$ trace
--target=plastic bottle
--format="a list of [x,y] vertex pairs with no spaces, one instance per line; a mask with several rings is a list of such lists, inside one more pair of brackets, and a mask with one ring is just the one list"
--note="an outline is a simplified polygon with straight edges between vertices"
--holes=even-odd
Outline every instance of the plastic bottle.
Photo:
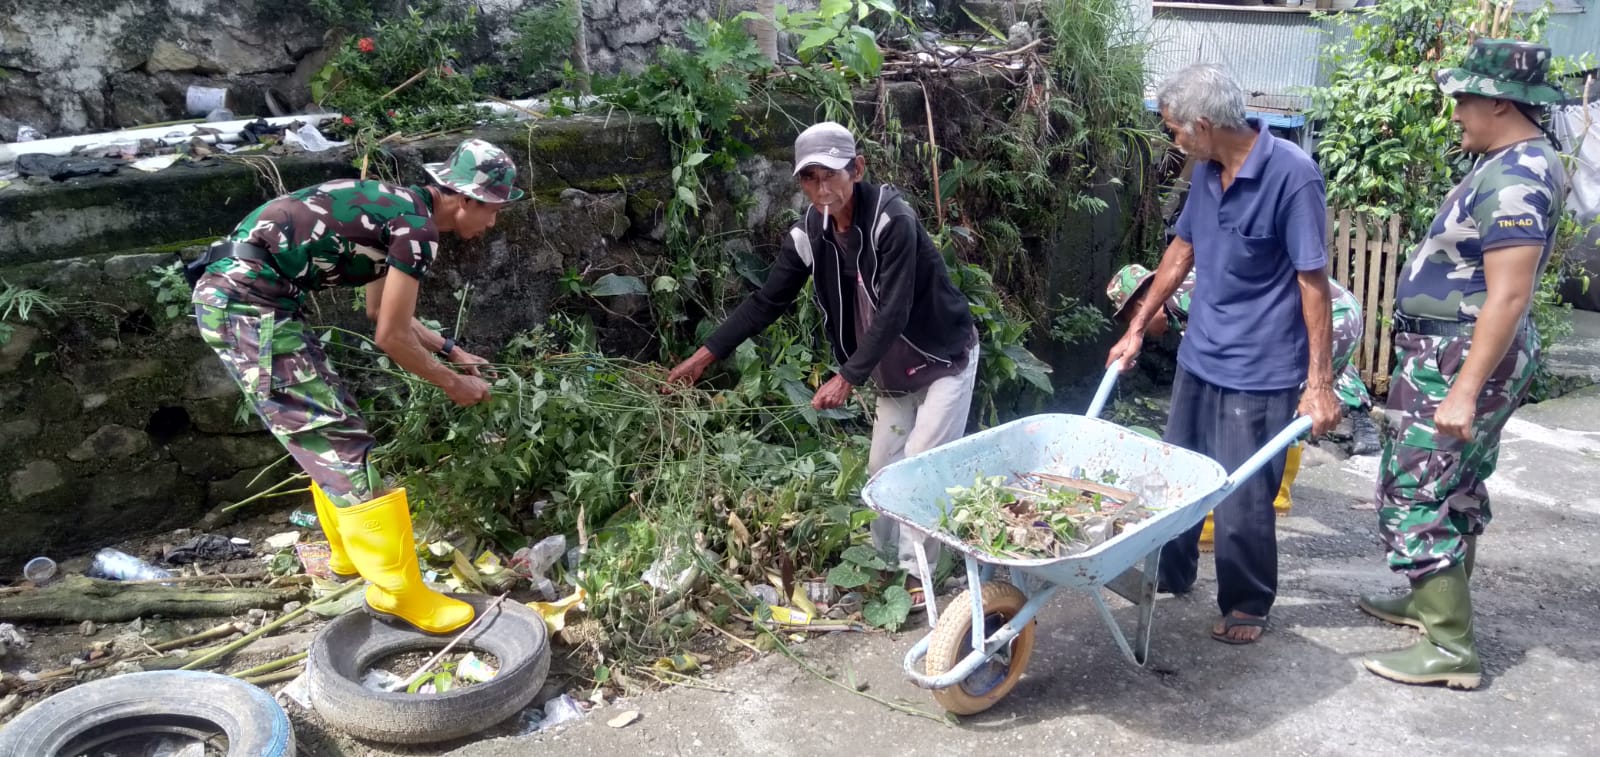
[[292,512],[289,518],[290,523],[296,526],[304,528],[315,528],[319,526],[318,516],[313,512],[302,509]]
[[88,572],[90,575],[115,580],[147,580],[173,577],[171,572],[154,566],[136,557],[114,549],[107,548],[101,550],[96,554]]

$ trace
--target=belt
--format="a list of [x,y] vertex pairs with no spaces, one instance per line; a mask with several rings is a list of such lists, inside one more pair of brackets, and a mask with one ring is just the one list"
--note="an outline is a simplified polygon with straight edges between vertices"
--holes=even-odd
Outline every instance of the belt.
[[1457,321],[1448,321],[1433,319],[1412,317],[1396,313],[1393,317],[1393,328],[1395,332],[1409,333],[1421,335],[1450,337],[1471,335],[1475,322]]
[[250,260],[263,263],[271,267],[271,254],[266,250],[258,246],[242,242],[220,241],[210,246],[204,256],[206,265],[227,258],[242,260]]

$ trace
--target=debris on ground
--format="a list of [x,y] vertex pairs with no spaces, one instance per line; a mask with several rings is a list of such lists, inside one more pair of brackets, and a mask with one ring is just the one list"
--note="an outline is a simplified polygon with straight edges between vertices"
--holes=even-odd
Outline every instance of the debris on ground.
[[612,728],[623,728],[635,722],[641,718],[641,714],[638,711],[630,710],[623,712],[609,720],[606,724]]
[[171,577],[172,573],[119,550],[105,548],[97,553],[86,575],[93,577],[122,581],[140,581],[167,578]]
[[297,530],[276,533],[264,539],[262,543],[270,550],[276,552],[293,547],[300,540],[300,532]]
[[948,497],[938,526],[992,556],[1009,559],[1058,558],[1085,551],[1121,532],[1124,527],[1150,516],[1135,493],[1115,488],[1111,481],[1096,482],[1052,474],[1035,472],[1017,476],[1014,484],[1002,476],[978,476],[973,486],[947,488]]
[[214,534],[202,534],[168,550],[163,559],[170,565],[185,565],[200,561],[215,562],[249,558],[254,554],[247,540],[232,538]]
[[21,632],[12,623],[0,623],[0,657],[4,656],[13,648],[24,648],[28,646],[28,642]]

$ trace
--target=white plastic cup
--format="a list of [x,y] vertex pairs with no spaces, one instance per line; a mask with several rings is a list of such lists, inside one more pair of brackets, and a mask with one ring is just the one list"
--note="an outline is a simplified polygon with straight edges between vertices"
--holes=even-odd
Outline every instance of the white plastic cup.
[[226,108],[228,93],[227,88],[208,87],[196,85],[190,85],[186,92],[186,108],[189,115],[195,117],[203,117],[216,110]]
[[42,585],[49,582],[55,577],[57,570],[57,564],[50,558],[43,556],[32,558],[23,568],[23,577],[37,585]]

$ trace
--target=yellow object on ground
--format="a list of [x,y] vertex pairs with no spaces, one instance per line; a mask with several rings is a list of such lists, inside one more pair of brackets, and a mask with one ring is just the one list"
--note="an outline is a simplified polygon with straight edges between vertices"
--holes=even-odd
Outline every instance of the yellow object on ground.
[[582,587],[578,587],[571,595],[553,602],[532,601],[527,603],[527,606],[537,611],[545,622],[549,631],[553,634],[562,631],[565,625],[565,617],[566,613],[583,602],[587,596],[586,592]]
[[412,523],[405,489],[396,489],[358,506],[334,510],[346,551],[361,575],[371,583],[366,592],[367,607],[377,615],[398,618],[427,633],[445,634],[466,626],[475,616],[470,605],[427,588],[422,579],[417,561]]

